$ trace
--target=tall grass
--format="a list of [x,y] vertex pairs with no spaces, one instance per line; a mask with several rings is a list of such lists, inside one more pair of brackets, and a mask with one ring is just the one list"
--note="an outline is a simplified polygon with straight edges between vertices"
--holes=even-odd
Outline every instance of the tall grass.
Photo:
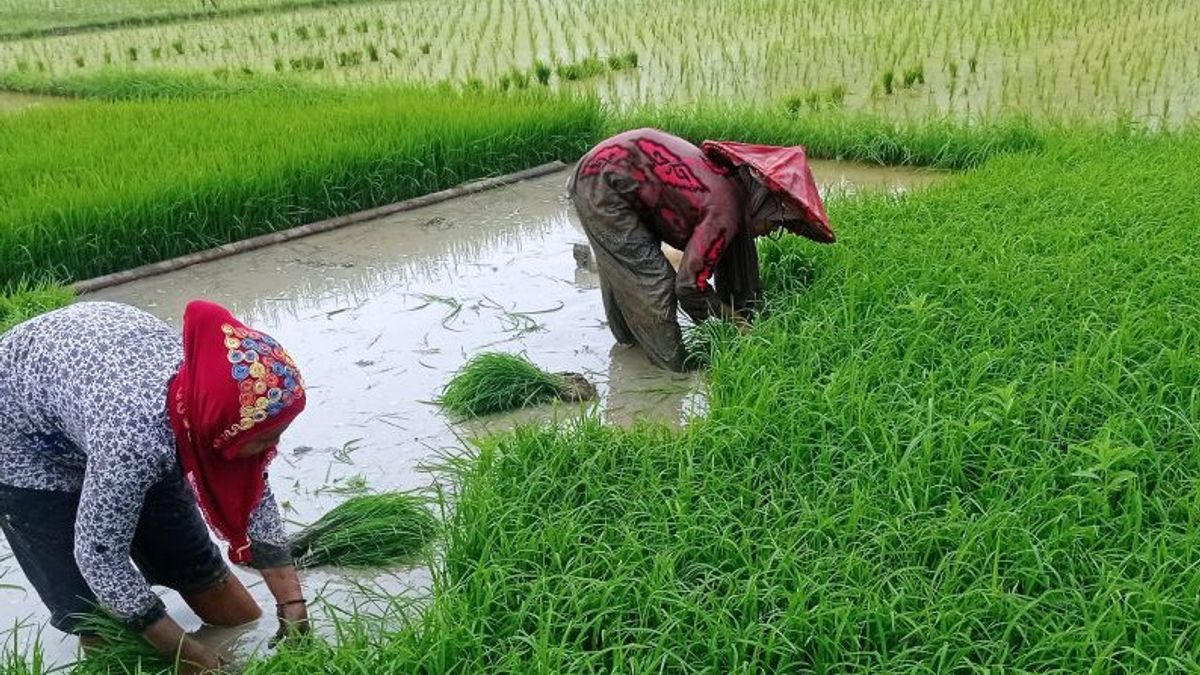
[[[416,623],[376,644],[349,643],[320,656],[330,672],[414,671],[427,672],[1195,672],[1199,667],[1200,513],[1195,509],[1200,409],[1200,252],[1194,226],[1200,219],[1200,135],[1172,138],[1105,137],[1053,138],[1040,155],[999,158],[953,184],[903,197],[860,197],[831,204],[839,245],[821,248],[793,237],[769,243],[761,251],[771,311],[748,335],[726,344],[710,372],[709,415],[679,433],[653,426],[616,430],[594,422],[568,429],[526,428],[481,446],[476,462],[460,464],[442,571],[432,605]],[[253,673],[295,673],[303,658],[283,656],[253,665]]]
[[307,96],[273,86],[265,91],[219,97],[78,104],[0,118],[0,235],[0,288],[53,266],[74,280],[118,270],[270,231],[435,191],[464,181],[525,168],[553,159],[577,157],[597,136],[601,117],[595,102],[546,94],[457,93],[448,89],[375,88],[328,96]]

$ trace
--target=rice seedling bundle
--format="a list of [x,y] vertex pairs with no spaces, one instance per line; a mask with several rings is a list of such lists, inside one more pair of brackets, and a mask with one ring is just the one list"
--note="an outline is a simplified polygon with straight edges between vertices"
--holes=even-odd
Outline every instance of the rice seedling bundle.
[[571,401],[585,400],[595,395],[595,389],[581,376],[570,373],[549,373],[539,368],[524,357],[505,353],[484,353],[474,357],[447,383],[437,402],[454,414],[467,419],[540,404],[559,399]]
[[362,567],[382,567],[405,561],[417,555],[438,531],[438,523],[426,506],[426,500],[406,493],[389,493],[385,494],[356,496],[339,505],[304,530],[293,539],[291,547],[298,568],[309,568],[321,566]]

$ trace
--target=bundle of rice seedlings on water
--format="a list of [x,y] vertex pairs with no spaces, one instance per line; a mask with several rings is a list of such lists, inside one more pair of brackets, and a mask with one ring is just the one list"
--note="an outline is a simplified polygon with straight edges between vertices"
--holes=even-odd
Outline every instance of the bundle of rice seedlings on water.
[[477,417],[558,400],[577,402],[595,397],[595,388],[581,375],[573,373],[551,373],[544,371],[523,357],[504,353],[485,353],[472,358],[447,384],[437,402],[456,415],[466,418]]
[[335,508],[298,534],[292,541],[291,549],[298,568],[308,568],[320,566],[381,567],[409,560],[420,552],[438,531],[438,522],[426,507],[426,500],[404,492],[353,497]]
[[133,632],[117,619],[98,609],[81,622],[81,628],[98,639],[99,645],[87,648],[82,659],[72,667],[71,672],[81,675],[106,675],[112,673],[137,673],[145,675],[175,672],[175,663],[157,652],[145,639]]
[[732,322],[718,319],[709,319],[697,324],[683,328],[683,339],[687,355],[687,364],[697,368],[705,368],[711,365],[716,354],[722,349],[733,342],[739,335],[738,327]]

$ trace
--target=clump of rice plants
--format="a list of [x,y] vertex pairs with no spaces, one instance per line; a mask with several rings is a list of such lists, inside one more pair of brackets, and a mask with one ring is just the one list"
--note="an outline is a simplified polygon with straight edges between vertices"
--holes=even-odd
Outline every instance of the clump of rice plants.
[[581,377],[571,374],[546,372],[521,356],[502,353],[485,353],[472,358],[447,384],[437,402],[452,413],[461,417],[470,418],[507,411],[560,399],[574,401],[585,400],[594,396],[595,391],[579,384]]
[[917,84],[925,84],[924,66],[918,64],[905,70],[903,77],[903,87],[910,88]]
[[630,51],[622,54],[615,54],[608,57],[607,61],[611,70],[615,71],[619,71],[627,69],[637,69],[639,62],[639,57],[637,52]]
[[683,331],[684,344],[687,352],[687,363],[693,367],[704,368],[711,365],[716,354],[727,346],[739,336],[739,331],[735,324],[729,321],[714,319],[709,319],[700,323],[685,327]]
[[588,56],[577,62],[559,64],[555,70],[556,74],[563,80],[570,81],[584,80],[604,73],[607,69],[604,61],[594,56]]
[[0,334],[10,328],[33,317],[70,304],[74,296],[69,288],[49,283],[32,283],[24,281],[15,284],[8,295],[0,294]]
[[882,79],[883,89],[885,94],[890,95],[894,92],[895,72],[890,69],[883,73]]
[[78,675],[106,675],[110,673],[138,673],[144,675],[175,672],[175,664],[160,654],[146,641],[115,618],[98,611],[84,619],[83,624],[87,631],[97,636],[101,646],[87,649],[84,657],[73,666],[72,672]]
[[551,75],[553,71],[550,65],[540,60],[533,65],[533,74],[541,86],[548,86]]
[[339,505],[305,529],[292,540],[291,549],[298,568],[309,568],[321,566],[382,567],[405,561],[420,553],[438,531],[438,521],[430,512],[423,498],[407,493],[387,493],[385,494],[356,496]]

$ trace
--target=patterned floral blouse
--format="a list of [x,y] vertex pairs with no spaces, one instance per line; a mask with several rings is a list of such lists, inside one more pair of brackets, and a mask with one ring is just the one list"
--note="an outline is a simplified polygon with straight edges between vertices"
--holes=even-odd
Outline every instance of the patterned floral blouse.
[[[177,330],[151,315],[130,306],[104,302],[79,303],[30,320],[0,335],[0,484],[27,489],[81,493],[75,531],[75,555],[79,570],[103,606],[120,618],[135,621],[163,611],[162,603],[130,559],[130,549],[147,489],[159,482],[181,474],[167,411],[167,386],[182,360],[182,340]],[[251,519],[250,530],[257,568],[288,563],[285,532],[277,503],[268,489]]]

